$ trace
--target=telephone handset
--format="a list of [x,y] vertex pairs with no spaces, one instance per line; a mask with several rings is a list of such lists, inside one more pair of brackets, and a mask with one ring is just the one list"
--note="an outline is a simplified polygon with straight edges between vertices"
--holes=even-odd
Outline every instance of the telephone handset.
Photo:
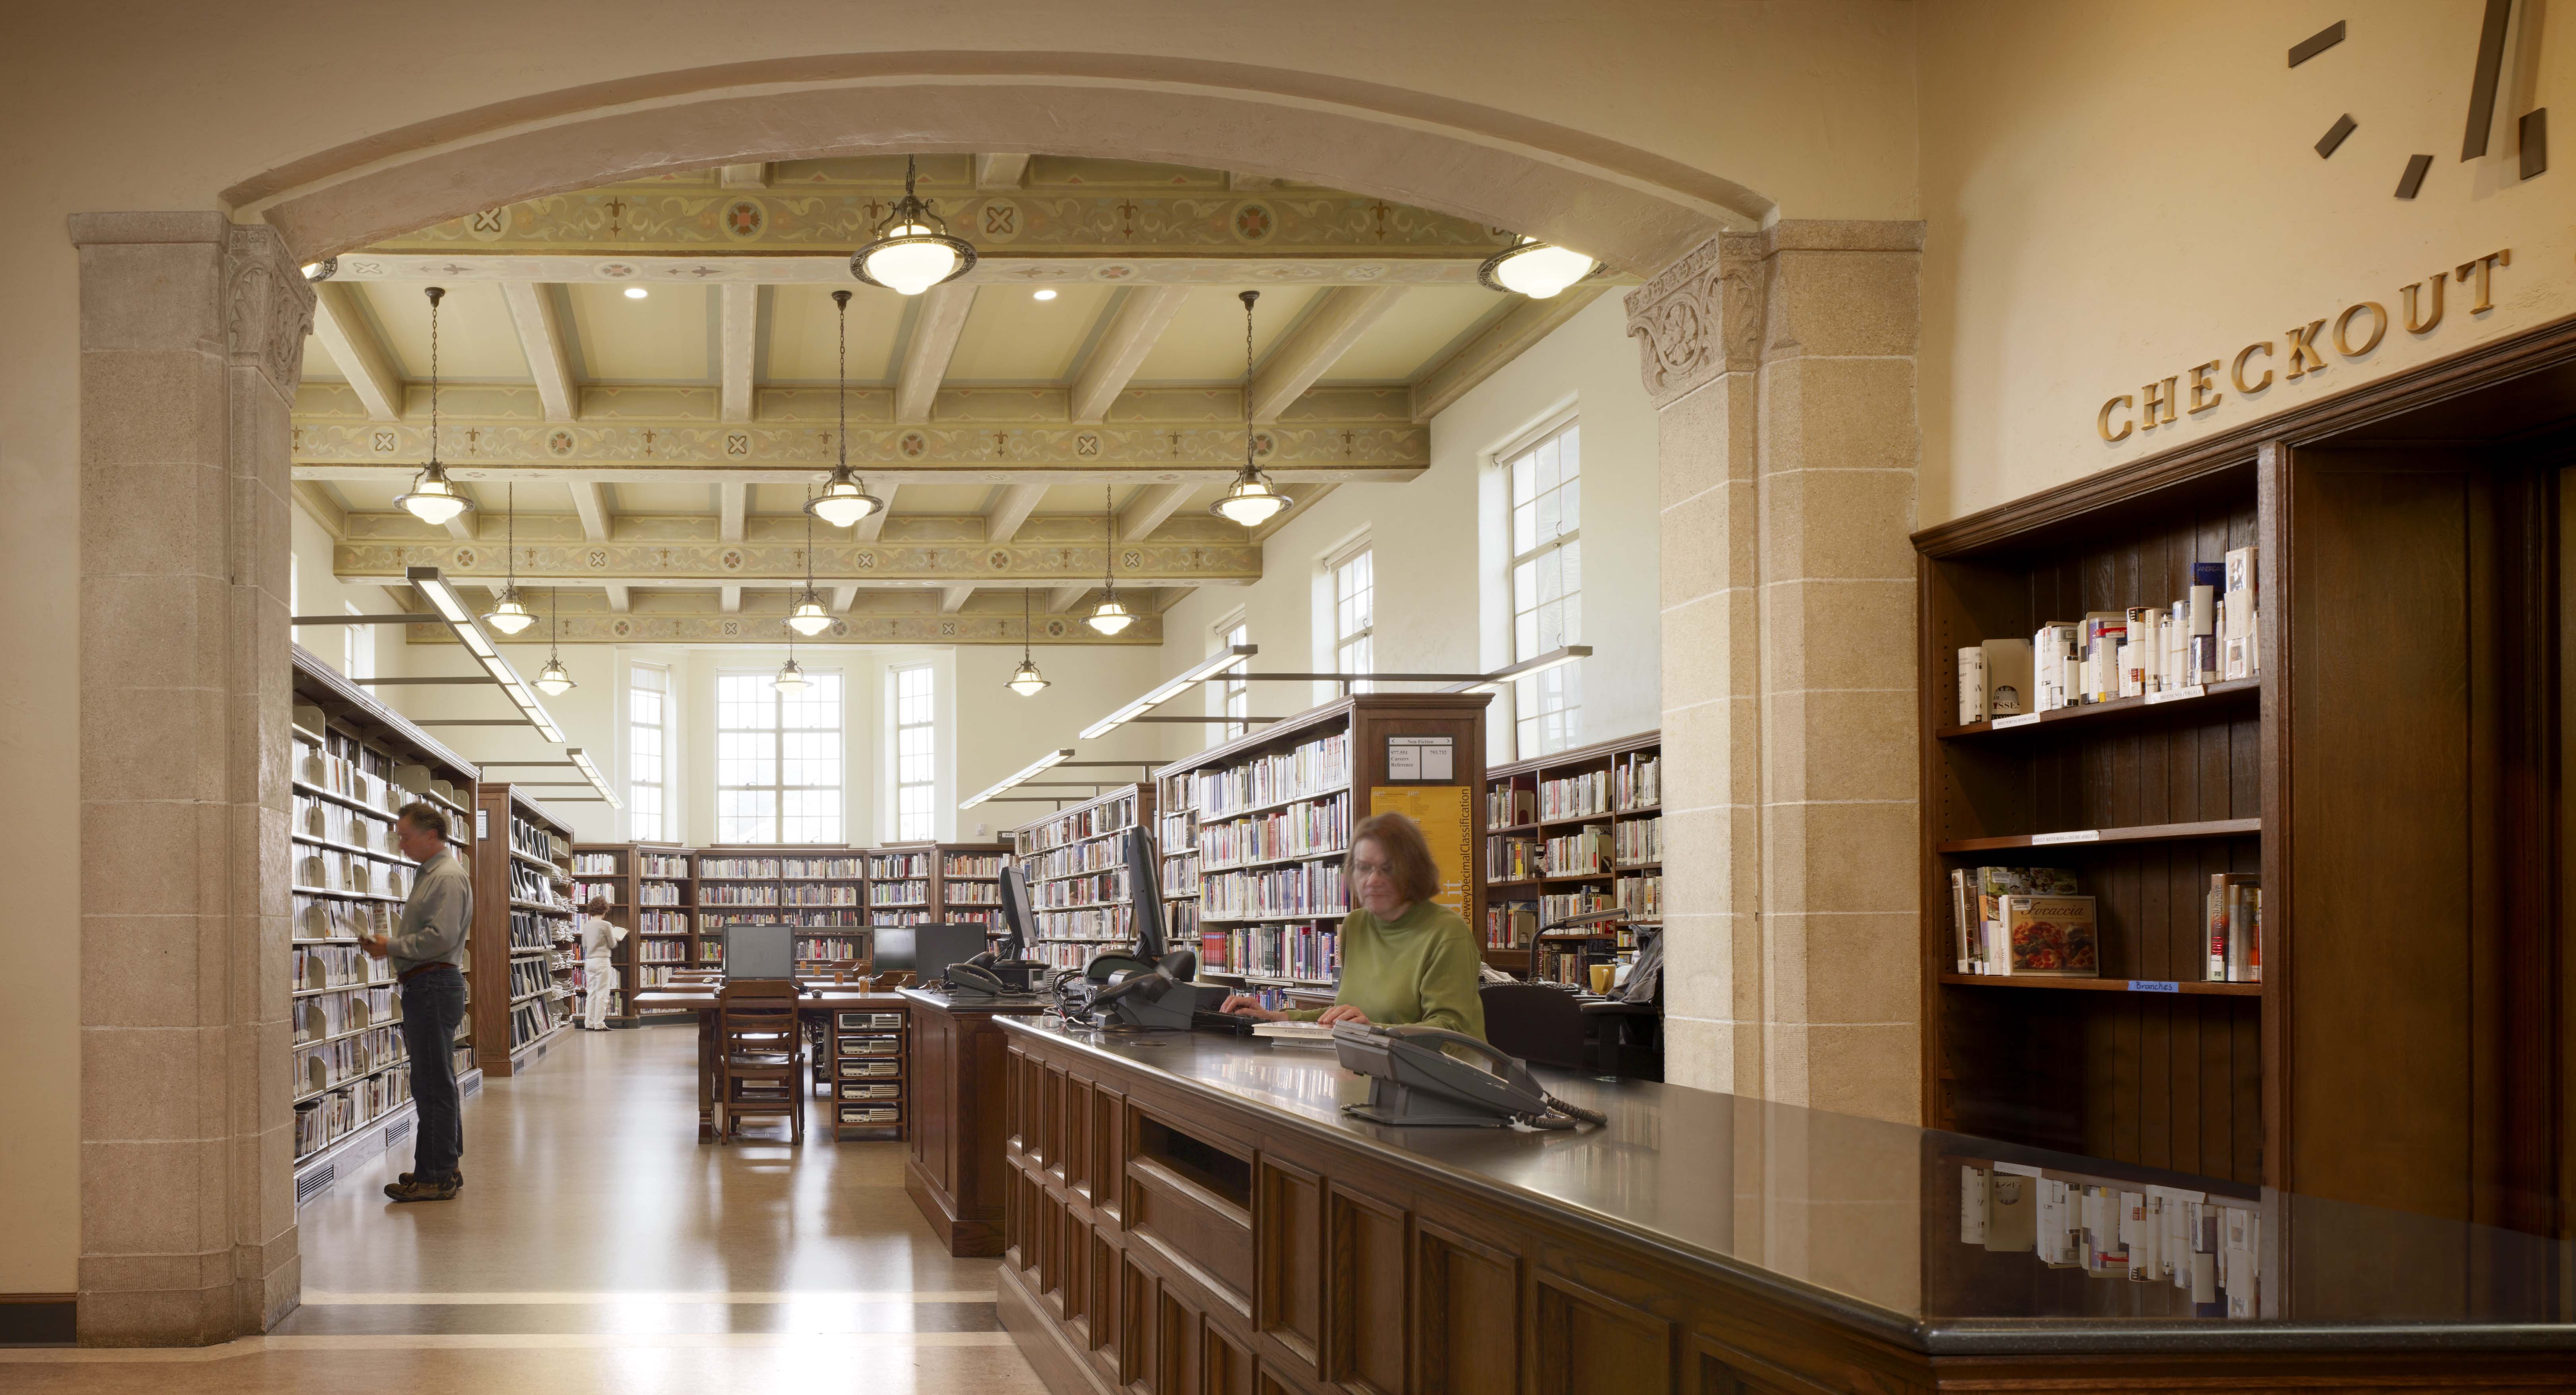
[[[1606,1127],[1606,1116],[1559,1100],[1540,1087],[1524,1062],[1474,1036],[1417,1024],[1388,1026],[1343,1022],[1332,1029],[1340,1065],[1371,1077],[1368,1103],[1345,1106],[1345,1112],[1366,1120],[1395,1126],[1500,1127],[1515,1119],[1537,1129],[1566,1130],[1587,1123]],[[1457,1046],[1479,1054],[1493,1062],[1491,1071],[1446,1053],[1443,1046]]]
[[1001,960],[989,949],[968,960],[950,965],[945,977],[953,991],[991,996],[1025,994],[1035,991],[1031,985],[1047,966],[1035,961]]
[[1126,1026],[1187,1029],[1198,997],[1193,984],[1198,960],[1194,950],[1174,950],[1149,967],[1118,972],[1111,981],[1092,992],[1084,1008],[1092,1012],[1116,1006],[1118,1020]]

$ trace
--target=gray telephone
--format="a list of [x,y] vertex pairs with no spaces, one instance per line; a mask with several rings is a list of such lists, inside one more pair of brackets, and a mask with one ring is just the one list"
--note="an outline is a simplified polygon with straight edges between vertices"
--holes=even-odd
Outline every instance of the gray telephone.
[[[1473,1036],[1428,1026],[1343,1023],[1332,1028],[1339,1064],[1371,1078],[1368,1103],[1344,1106],[1348,1114],[1377,1123],[1410,1127],[1499,1127],[1516,1120],[1538,1129],[1567,1130],[1585,1123],[1606,1127],[1606,1116],[1559,1100],[1540,1087],[1524,1062]],[[1452,1057],[1440,1048],[1453,1044],[1481,1054],[1495,1063],[1492,1071]]]

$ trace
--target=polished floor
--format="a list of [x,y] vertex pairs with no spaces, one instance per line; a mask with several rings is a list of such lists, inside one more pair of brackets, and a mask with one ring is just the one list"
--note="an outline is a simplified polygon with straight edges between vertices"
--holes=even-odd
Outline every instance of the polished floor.
[[392,1205],[380,1187],[410,1165],[408,1148],[351,1169],[300,1213],[304,1304],[267,1335],[209,1349],[140,1351],[0,1349],[0,1390],[53,1392],[202,1391],[345,1395],[354,1390],[644,1395],[860,1387],[874,1395],[954,1391],[1014,1395],[1043,1389],[994,1318],[995,1261],[951,1258],[926,1229],[904,1191],[900,1142],[836,1143],[810,1124],[804,1146],[762,1140],[703,1147],[695,1142],[694,1035],[682,1027],[571,1034],[523,1077],[491,1081],[466,1107],[465,1191],[454,1202]]

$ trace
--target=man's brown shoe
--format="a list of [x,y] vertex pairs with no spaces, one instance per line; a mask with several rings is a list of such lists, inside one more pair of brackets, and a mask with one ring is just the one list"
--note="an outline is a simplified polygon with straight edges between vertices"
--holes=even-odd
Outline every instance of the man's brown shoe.
[[[450,1181],[455,1190],[461,1190],[463,1180],[461,1169],[452,1174]],[[398,1175],[398,1183],[409,1185],[415,1180],[415,1175],[411,1172],[406,1171]]]
[[459,1184],[455,1182],[433,1183],[408,1180],[410,1174],[405,1174],[406,1180],[387,1185],[384,1190],[389,1198],[397,1203],[452,1199],[458,1194]]

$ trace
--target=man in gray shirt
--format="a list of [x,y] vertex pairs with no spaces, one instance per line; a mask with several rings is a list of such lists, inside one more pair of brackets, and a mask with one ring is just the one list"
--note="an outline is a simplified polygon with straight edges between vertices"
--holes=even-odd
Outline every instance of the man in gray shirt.
[[471,875],[447,843],[448,816],[427,802],[413,802],[399,811],[394,832],[400,853],[420,864],[415,882],[392,935],[360,938],[361,948],[372,957],[391,958],[400,986],[403,1034],[417,1114],[414,1168],[384,1190],[396,1202],[452,1199],[461,1187],[462,1131],[453,1042],[466,1005],[462,970],[472,918]]

